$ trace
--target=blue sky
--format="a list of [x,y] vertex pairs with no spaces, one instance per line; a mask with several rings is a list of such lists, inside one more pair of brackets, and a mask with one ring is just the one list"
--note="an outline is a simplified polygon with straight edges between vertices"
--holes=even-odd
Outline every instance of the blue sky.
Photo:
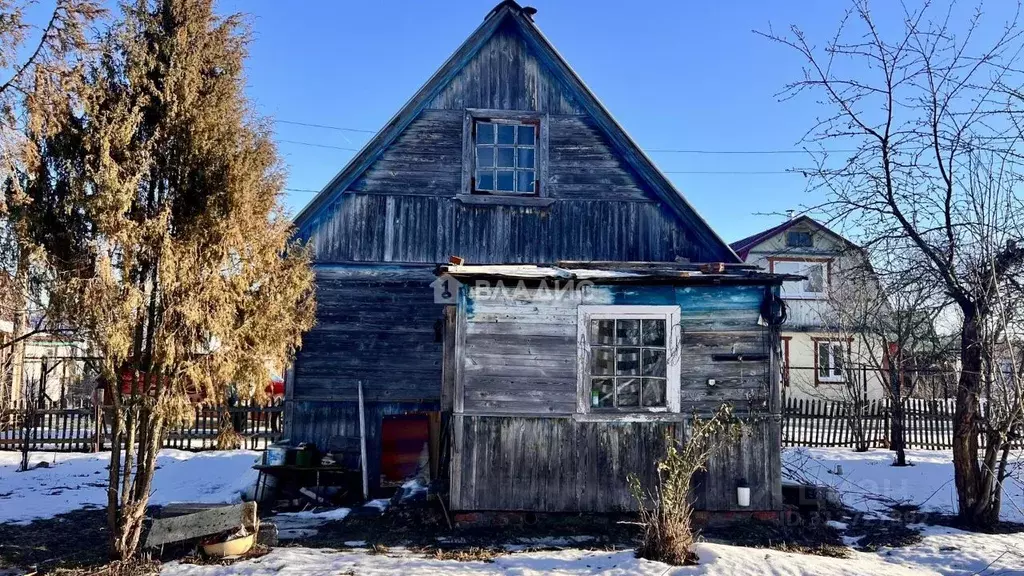
[[[848,2],[790,1],[685,2],[666,0],[649,2],[536,0],[538,26],[643,149],[799,150],[798,142],[818,112],[812,99],[780,102],[776,94],[787,82],[800,77],[802,60],[791,50],[754,34],[752,30],[784,29],[795,23],[820,43],[834,32]],[[248,91],[259,113],[281,120],[377,131],[480,23],[497,0],[396,1],[352,2],[330,1],[222,0],[218,10],[249,12],[254,36],[248,68]],[[779,222],[783,211],[820,201],[807,191],[803,176],[778,172],[808,164],[804,154],[689,154],[650,152],[651,157],[719,234],[729,242]],[[297,144],[293,142],[358,149],[372,134],[313,128],[278,122],[275,134],[289,171],[288,188],[319,191],[353,155],[352,151]],[[312,192],[288,192],[286,205],[292,214],[313,198]],[[898,26],[895,10],[896,2],[876,2],[880,18]],[[676,174],[699,171],[728,172],[769,172],[762,174]]]

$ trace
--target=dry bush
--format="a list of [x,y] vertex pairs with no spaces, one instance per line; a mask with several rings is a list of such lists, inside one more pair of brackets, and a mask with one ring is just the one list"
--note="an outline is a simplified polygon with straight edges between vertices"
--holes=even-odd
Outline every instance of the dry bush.
[[222,415],[220,425],[220,429],[216,440],[217,450],[232,450],[242,448],[244,441],[244,437],[239,434],[234,428],[229,411],[225,411]]
[[640,522],[643,528],[642,541],[636,552],[638,557],[675,565],[695,565],[698,559],[693,550],[695,536],[691,521],[693,507],[690,492],[693,474],[706,468],[707,459],[719,446],[735,437],[739,430],[734,421],[731,407],[723,404],[711,418],[705,419],[694,416],[686,442],[679,442],[670,434],[666,434],[666,456],[657,464],[658,484],[652,491],[645,490],[636,474],[628,475],[629,489],[638,503]]

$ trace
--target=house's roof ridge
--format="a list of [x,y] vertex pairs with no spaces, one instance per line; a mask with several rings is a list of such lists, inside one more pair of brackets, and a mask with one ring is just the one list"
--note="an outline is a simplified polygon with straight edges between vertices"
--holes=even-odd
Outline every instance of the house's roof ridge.
[[508,18],[516,23],[525,42],[550,69],[564,81],[580,100],[580,104],[595,121],[600,129],[636,172],[690,229],[710,246],[718,245],[716,259],[737,262],[742,261],[726,242],[715,232],[634,141],[532,21],[532,12],[512,0],[504,0],[493,9],[484,20],[430,78],[388,122],[299,213],[294,220],[298,237],[308,237],[308,230],[324,210],[335,202],[337,197],[376,160],[380,153],[402,133],[436,93],[446,85],[475,55]]
[[782,232],[799,223],[808,223],[819,229],[824,231],[840,240],[849,246],[859,248],[858,246],[841,235],[832,230],[827,226],[811,217],[806,215],[802,215],[797,217],[789,219],[777,225],[761,231],[731,243],[730,247],[745,261],[751,249],[768,239]]
[[819,224],[807,215],[803,215],[789,219],[777,225],[756,233],[737,241],[730,243],[730,247],[744,258],[746,256],[745,252],[750,248],[800,222],[809,221],[816,224]]

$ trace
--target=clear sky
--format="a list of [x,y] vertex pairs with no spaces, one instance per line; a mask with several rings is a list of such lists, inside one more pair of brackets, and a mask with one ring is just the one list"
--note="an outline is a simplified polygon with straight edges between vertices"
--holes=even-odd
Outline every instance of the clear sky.
[[[802,62],[792,50],[757,36],[752,30],[784,29],[796,23],[820,44],[834,32],[848,2],[802,0],[714,2],[667,0],[638,2],[535,0],[537,25],[639,145],[644,149],[747,150],[800,150],[798,143],[817,113],[812,100],[780,102],[776,95],[786,82],[800,77]],[[349,149],[359,149],[413,94],[478,25],[498,0],[396,1],[339,1],[221,0],[218,10],[249,12],[254,35],[248,70],[248,90],[258,112],[279,120],[352,128],[369,132],[330,130],[277,122],[276,137],[289,171],[288,188],[298,190],[320,190],[355,153]],[[648,152],[652,158],[724,240],[732,241],[780,222],[783,211],[816,203],[802,176],[783,171],[808,164],[806,155],[798,154],[696,154]],[[293,215],[315,195],[309,191],[289,191],[286,205]],[[882,19],[898,2],[875,2]],[[898,26],[898,12],[887,19]],[[691,172],[731,172],[727,174],[697,174]]]

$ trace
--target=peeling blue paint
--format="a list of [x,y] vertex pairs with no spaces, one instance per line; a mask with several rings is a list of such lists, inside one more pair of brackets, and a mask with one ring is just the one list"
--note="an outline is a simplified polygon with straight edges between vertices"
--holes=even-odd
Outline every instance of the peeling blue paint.
[[724,310],[758,309],[763,299],[764,290],[763,286],[702,286],[676,287],[664,285],[656,286],[608,286],[614,305],[669,305],[676,304],[685,310],[707,310],[708,312]]

